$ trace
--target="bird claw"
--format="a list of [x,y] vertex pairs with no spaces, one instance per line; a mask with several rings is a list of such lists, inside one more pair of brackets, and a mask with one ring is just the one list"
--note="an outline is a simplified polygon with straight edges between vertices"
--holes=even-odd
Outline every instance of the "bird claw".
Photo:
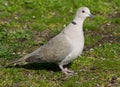
[[67,75],[69,76],[74,75],[74,71],[72,71],[67,68],[63,68],[62,72]]

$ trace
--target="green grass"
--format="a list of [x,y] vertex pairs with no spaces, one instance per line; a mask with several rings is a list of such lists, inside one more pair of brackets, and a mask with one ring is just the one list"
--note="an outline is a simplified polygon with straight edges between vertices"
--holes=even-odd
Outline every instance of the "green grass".
[[[97,1],[93,0],[67,0],[69,1],[61,0],[10,0],[12,1],[6,0],[0,0],[0,87],[119,87],[120,85],[120,47],[120,0],[101,0]],[[86,6],[90,8],[91,12],[96,16],[92,19],[89,18],[85,20],[84,26],[85,38],[85,50],[81,56],[70,64],[69,68],[75,71],[77,74],[71,77],[70,76],[66,76],[60,71],[58,67],[53,64],[47,64],[43,65],[39,64],[34,64],[24,67],[20,67],[4,68],[3,66],[7,64],[10,61],[16,59],[14,58],[19,58],[32,51],[44,44],[51,38],[60,32],[65,26],[71,22],[74,17],[77,9],[82,6]]]

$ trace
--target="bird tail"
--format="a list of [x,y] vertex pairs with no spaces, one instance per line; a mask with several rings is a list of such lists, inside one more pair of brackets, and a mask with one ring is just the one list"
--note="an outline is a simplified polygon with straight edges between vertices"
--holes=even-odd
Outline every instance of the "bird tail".
[[29,54],[19,59],[15,60],[12,61],[5,65],[7,66],[4,67],[9,67],[18,65],[22,66],[20,65],[24,65],[30,62],[26,61],[26,60],[30,58],[28,57],[31,57],[31,54]]

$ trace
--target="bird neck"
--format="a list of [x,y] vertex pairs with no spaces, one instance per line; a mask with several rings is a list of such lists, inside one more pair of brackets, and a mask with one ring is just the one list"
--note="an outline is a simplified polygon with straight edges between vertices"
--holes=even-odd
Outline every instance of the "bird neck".
[[85,19],[84,17],[83,19],[81,18],[75,17],[72,22],[72,24],[76,27],[80,27],[78,29],[82,31],[83,31],[83,23]]
[[77,26],[78,25],[82,26],[85,19],[86,18],[81,18],[75,17],[73,20],[74,24],[75,22]]

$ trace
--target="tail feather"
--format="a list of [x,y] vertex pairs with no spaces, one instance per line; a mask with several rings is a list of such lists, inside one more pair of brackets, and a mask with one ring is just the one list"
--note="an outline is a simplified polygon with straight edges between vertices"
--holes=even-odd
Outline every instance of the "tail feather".
[[12,61],[5,66],[6,67],[19,65],[24,65],[30,62],[25,61],[30,58],[28,57],[31,57],[31,54],[29,54],[19,59],[15,60]]
[[22,65],[26,64],[24,56],[23,58],[21,58],[17,60],[15,60],[11,62],[8,64],[9,66],[14,65],[12,66],[18,65]]
[[38,55],[34,53],[30,53],[32,54],[29,54],[17,60],[11,62],[7,64],[7,67],[12,66],[21,65],[19,66],[24,65],[30,63],[39,62],[40,63],[45,61],[42,61],[42,60],[39,55]]

